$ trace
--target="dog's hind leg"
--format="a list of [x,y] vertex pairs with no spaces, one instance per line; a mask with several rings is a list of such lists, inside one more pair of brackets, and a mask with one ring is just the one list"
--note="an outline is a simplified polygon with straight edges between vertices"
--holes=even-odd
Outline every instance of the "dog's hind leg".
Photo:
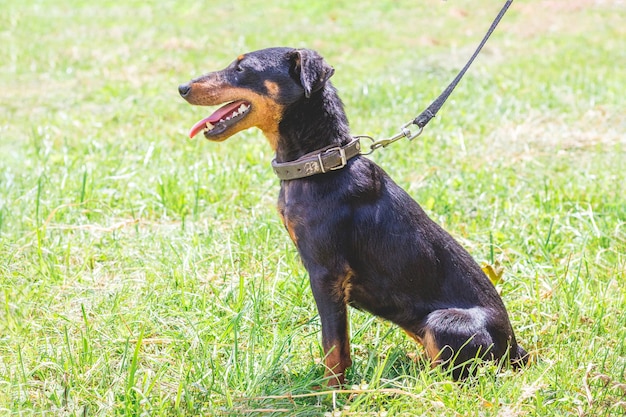
[[[471,364],[466,363],[474,359],[497,360],[507,354],[511,343],[512,333],[506,323],[500,323],[492,317],[488,309],[475,307],[468,309],[453,308],[436,310],[429,314],[424,321],[420,339],[434,367],[440,364],[451,370],[454,379],[466,378],[470,373]],[[517,350],[517,346],[513,347]]]

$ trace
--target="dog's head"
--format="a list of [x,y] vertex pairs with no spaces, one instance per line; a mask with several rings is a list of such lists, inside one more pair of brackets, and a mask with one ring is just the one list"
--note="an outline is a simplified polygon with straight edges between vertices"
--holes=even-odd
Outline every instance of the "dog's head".
[[307,100],[323,88],[334,71],[317,52],[306,49],[278,48],[269,48],[240,55],[235,61],[222,70],[209,73],[179,86],[180,95],[193,105],[208,106],[224,105],[209,116],[196,123],[189,132],[189,136],[194,137],[202,130],[206,138],[215,141],[222,141],[243,130],[252,127],[261,129],[275,149],[278,138],[278,126],[285,107],[300,100]]

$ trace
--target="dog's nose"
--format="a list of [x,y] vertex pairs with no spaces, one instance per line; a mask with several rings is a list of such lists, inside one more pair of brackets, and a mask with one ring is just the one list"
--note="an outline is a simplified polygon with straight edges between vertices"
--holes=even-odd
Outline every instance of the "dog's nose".
[[178,90],[180,94],[183,98],[187,96],[191,90],[191,85],[188,83],[184,84],[179,85]]

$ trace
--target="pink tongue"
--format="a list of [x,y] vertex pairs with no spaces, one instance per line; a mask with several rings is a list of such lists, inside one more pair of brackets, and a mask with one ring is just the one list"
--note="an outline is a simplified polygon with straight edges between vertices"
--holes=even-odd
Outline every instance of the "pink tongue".
[[192,138],[198,134],[201,131],[205,129],[207,123],[216,124],[222,119],[224,119],[238,110],[241,105],[247,103],[244,101],[235,101],[224,106],[220,108],[208,117],[201,120],[192,126],[189,132],[189,137]]

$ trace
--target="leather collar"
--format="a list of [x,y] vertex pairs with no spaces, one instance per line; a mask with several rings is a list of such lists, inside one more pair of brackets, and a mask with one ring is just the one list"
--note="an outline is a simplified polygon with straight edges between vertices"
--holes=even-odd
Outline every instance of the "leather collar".
[[361,147],[359,138],[354,138],[351,142],[342,146],[329,146],[303,156],[294,161],[286,162],[277,162],[275,158],[272,162],[272,168],[280,180],[290,180],[303,178],[340,169],[347,165],[348,160],[360,154]]

